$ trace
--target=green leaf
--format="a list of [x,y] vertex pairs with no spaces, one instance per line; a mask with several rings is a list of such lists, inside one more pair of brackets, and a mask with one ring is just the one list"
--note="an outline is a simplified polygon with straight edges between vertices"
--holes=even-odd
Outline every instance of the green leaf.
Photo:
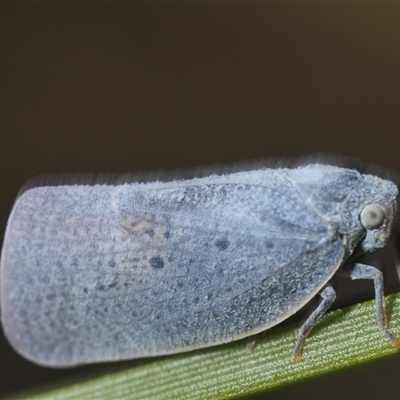
[[[242,340],[225,345],[169,357],[163,360],[101,377],[30,397],[32,399],[113,399],[117,398],[134,399],[227,399],[245,396],[343,369],[392,354],[398,351],[378,329],[375,315],[374,300],[361,304],[327,313],[306,340],[302,362],[293,363],[292,356],[299,324],[279,326],[270,330],[257,344],[252,354],[245,352],[246,341]],[[394,334],[398,334],[400,330],[400,293],[386,297],[386,302],[389,319],[389,326]]]

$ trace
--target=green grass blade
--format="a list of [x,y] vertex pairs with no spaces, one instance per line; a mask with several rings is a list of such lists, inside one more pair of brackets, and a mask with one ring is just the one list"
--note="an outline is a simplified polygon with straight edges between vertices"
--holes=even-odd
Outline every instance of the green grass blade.
[[[252,355],[245,352],[246,341],[241,340],[230,344],[199,351],[168,357],[164,360],[133,368],[30,397],[32,399],[57,399],[61,400],[74,399],[113,399],[118,398],[133,399],[228,399],[249,395],[357,365],[398,352],[380,332],[377,327],[373,300],[358,305],[327,313],[306,341],[302,362],[296,364],[291,359],[299,324],[280,326],[270,330],[255,347]],[[386,302],[392,333],[399,335],[400,329],[400,293],[386,297]]]

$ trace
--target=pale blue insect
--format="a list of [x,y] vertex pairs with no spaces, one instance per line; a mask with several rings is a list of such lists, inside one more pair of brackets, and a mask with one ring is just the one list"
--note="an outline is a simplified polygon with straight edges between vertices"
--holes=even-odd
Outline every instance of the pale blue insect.
[[338,270],[354,279],[374,279],[379,327],[396,346],[399,342],[386,328],[382,273],[373,267],[356,263],[356,254],[374,251],[386,244],[397,207],[398,190],[394,183],[369,175],[363,175],[354,170],[319,164],[312,164],[294,169],[263,169],[188,180],[114,185],[74,185],[38,187],[28,190],[17,199],[8,222],[1,259],[1,315],[4,331],[13,347],[22,355],[39,364],[50,366],[64,366],[177,353],[224,343],[259,333],[287,319],[319,293],[322,297],[321,303],[301,327],[294,353],[295,360],[300,359],[304,338],[335,299],[335,292],[328,282]]

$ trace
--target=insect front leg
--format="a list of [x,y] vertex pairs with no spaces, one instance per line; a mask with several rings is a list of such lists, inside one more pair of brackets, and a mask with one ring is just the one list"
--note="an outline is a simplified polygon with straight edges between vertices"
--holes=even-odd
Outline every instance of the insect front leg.
[[322,300],[318,306],[311,314],[303,324],[298,332],[297,341],[294,352],[294,361],[298,363],[301,359],[302,351],[304,344],[305,338],[307,337],[314,326],[317,323],[330,307],[334,301],[336,297],[336,292],[330,284],[327,284],[324,288],[319,294],[321,296]]
[[375,302],[378,326],[381,331],[396,347],[400,347],[400,342],[387,328],[387,319],[385,306],[383,276],[382,272],[375,267],[363,264],[357,263],[356,264],[343,267],[338,273],[343,276],[349,276],[352,280],[359,279],[370,279],[374,281],[375,295]]

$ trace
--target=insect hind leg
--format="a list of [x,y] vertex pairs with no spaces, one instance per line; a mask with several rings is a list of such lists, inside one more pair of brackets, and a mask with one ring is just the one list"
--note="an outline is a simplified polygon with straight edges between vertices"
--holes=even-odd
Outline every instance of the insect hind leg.
[[309,334],[316,323],[317,323],[330,307],[336,298],[336,292],[330,284],[327,284],[322,290],[319,294],[321,296],[322,300],[318,306],[309,316],[303,324],[298,332],[297,341],[295,348],[293,357],[295,362],[300,362],[305,339]]

